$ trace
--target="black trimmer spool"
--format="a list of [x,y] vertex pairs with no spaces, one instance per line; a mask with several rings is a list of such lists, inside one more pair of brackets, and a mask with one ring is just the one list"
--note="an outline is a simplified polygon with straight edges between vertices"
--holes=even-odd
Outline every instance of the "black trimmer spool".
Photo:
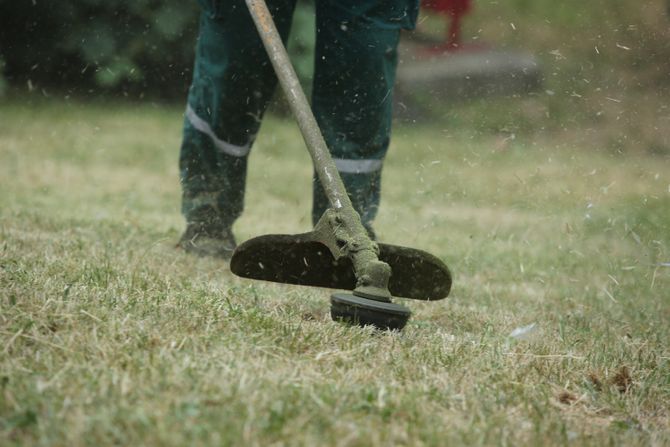
[[331,316],[334,321],[338,321],[354,325],[365,326],[370,325],[381,330],[395,330],[399,331],[403,329],[407,323],[411,315],[410,309],[397,303],[379,301],[371,299],[360,297],[350,293],[342,292],[331,294]]

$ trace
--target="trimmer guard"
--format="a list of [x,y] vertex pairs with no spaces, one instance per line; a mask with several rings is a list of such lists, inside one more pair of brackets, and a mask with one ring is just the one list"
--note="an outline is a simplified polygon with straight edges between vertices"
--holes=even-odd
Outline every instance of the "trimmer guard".
[[[231,271],[238,276],[252,279],[291,284],[347,290],[356,289],[356,279],[351,261],[347,256],[336,260],[327,246],[319,241],[317,233],[311,232],[296,235],[266,235],[250,239],[238,246],[233,255],[230,264]],[[386,244],[378,243],[380,251],[379,260],[388,263],[393,271],[389,281],[389,290],[392,296],[430,301],[443,299],[449,294],[452,282],[451,275],[447,266],[438,258],[422,250]]]

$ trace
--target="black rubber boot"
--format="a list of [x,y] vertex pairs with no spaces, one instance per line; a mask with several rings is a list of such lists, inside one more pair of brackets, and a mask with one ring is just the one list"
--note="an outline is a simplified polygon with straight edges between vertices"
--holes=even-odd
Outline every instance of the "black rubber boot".
[[236,242],[231,228],[227,227],[214,227],[199,223],[189,223],[185,231],[176,246],[182,249],[186,252],[200,256],[205,256],[218,258],[226,260],[230,260],[232,254],[236,247]]

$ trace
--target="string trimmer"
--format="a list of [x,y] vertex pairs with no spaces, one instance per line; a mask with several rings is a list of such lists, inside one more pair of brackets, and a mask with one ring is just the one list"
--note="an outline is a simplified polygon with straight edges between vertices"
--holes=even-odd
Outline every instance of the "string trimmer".
[[350,200],[305,96],[271,16],[264,0],[245,0],[279,80],[290,107],[297,121],[314,165],[319,180],[331,205],[311,232],[297,235],[266,235],[247,240],[236,249],[230,263],[231,272],[242,277],[291,284],[349,290],[331,295],[331,315],[333,319],[363,325],[370,324],[383,329],[403,329],[411,314],[408,308],[390,301],[392,296],[424,300],[437,300],[447,297],[451,287],[451,275],[446,265],[436,257],[421,250],[385,244],[378,244],[371,240]]

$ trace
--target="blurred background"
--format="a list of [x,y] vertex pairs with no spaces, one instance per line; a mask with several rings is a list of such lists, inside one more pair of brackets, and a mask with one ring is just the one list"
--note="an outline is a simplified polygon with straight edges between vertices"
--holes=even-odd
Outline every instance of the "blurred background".
[[[446,132],[467,132],[474,136],[495,136],[502,151],[506,142],[520,138],[556,146],[577,144],[608,151],[670,155],[670,2],[663,0],[567,0],[559,2],[547,0],[429,0],[424,2],[417,29],[403,35],[396,107],[398,121],[417,126],[438,126]],[[0,94],[6,99],[29,101],[44,97],[83,100],[152,101],[158,103],[183,104],[191,76],[198,11],[197,1],[143,0],[12,1],[0,0]],[[290,41],[290,53],[308,91],[312,68],[314,6],[312,1],[300,0]],[[270,113],[286,114],[279,98]]]

